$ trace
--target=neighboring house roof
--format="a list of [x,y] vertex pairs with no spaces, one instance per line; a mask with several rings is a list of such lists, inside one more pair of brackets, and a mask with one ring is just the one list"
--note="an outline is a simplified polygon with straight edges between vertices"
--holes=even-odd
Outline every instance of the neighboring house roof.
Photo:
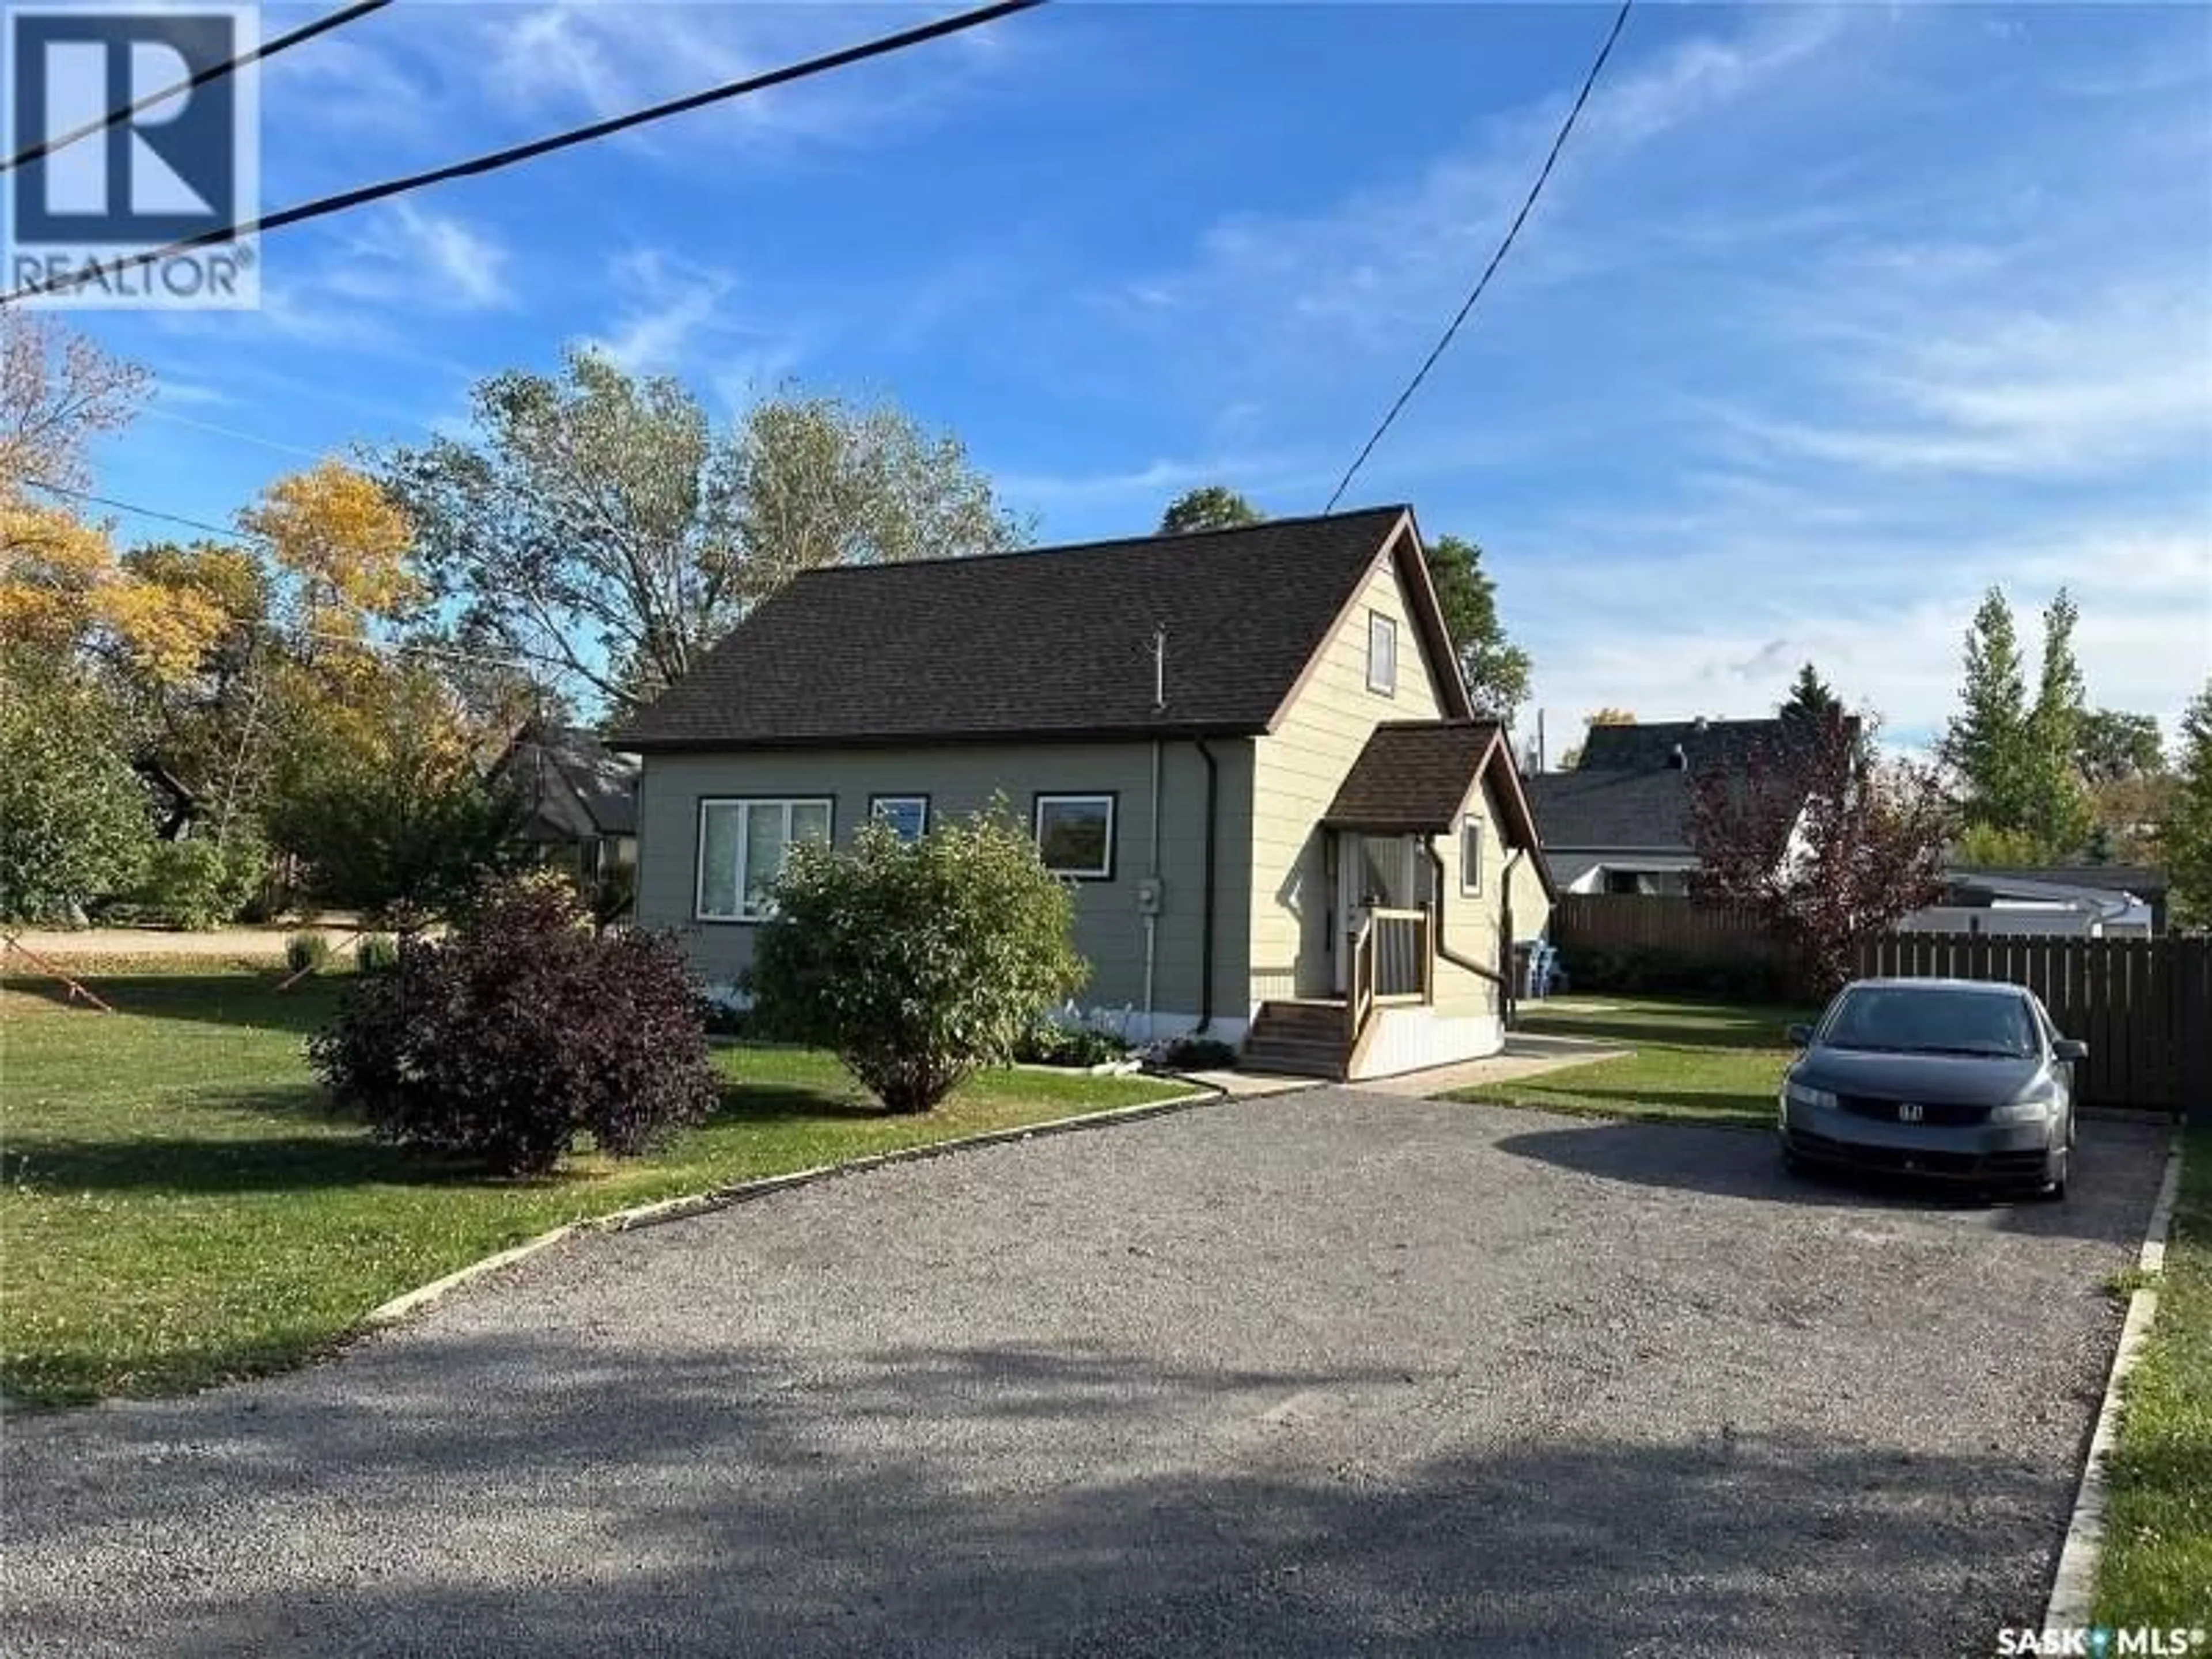
[[2148,902],[2164,897],[2169,888],[2166,873],[2147,866],[2117,865],[2072,865],[2042,866],[1991,866],[1946,863],[1943,875],[1954,880],[1966,879],[1995,888],[2008,882],[2058,885],[2129,894]]
[[1651,771],[1667,768],[1679,747],[1690,770],[1742,769],[1757,753],[1775,754],[1795,744],[1803,726],[1782,718],[1741,720],[1696,720],[1592,726],[1588,729],[1577,766],[1579,771],[1613,770]]
[[1665,768],[1644,771],[1577,769],[1535,775],[1528,780],[1528,793],[1547,847],[1555,849],[1606,849],[1678,852],[1687,850],[1691,798],[1688,771]]
[[611,750],[595,733],[579,726],[524,726],[494,769],[514,780],[534,810],[543,813],[546,800],[538,793],[541,776],[547,792],[557,786],[566,790],[599,836],[635,836],[637,830],[636,786],[639,767],[635,758]]
[[[1448,713],[1470,714],[1407,507],[1394,506],[1218,531],[1158,536],[967,558],[815,569],[794,577],[614,739],[637,750],[1263,732],[1275,721],[1387,548],[1398,561],[1427,650],[1401,649],[1401,662],[1433,665]],[[1164,674],[1156,688],[1154,641],[1164,629]]]
[[1491,781],[1505,821],[1500,827],[1507,843],[1532,852],[1547,892],[1553,890],[1533,813],[1503,729],[1492,720],[1450,720],[1383,722],[1373,730],[1321,821],[1330,827],[1386,834],[1443,834],[1454,830],[1455,817],[1478,778]]

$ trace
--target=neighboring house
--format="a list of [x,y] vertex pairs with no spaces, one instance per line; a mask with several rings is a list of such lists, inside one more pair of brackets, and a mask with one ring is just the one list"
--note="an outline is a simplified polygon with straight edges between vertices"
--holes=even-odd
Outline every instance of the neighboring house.
[[1547,903],[1549,883],[1516,767],[1498,727],[1473,719],[1409,510],[1398,507],[975,558],[813,570],[793,580],[614,740],[641,754],[638,920],[678,931],[708,983],[734,991],[792,842],[849,834],[872,815],[909,835],[1003,797],[1032,826],[1048,864],[1074,884],[1077,944],[1093,969],[1085,1003],[1124,1008],[1140,1038],[1196,1030],[1247,1047],[1252,1061],[1328,1075],[1372,1075],[1492,1053],[1502,1043],[1510,905]]
[[548,861],[569,870],[586,881],[598,882],[635,864],[639,765],[633,757],[611,750],[593,733],[578,726],[525,726],[490,770],[492,777],[517,789],[526,813],[520,836],[544,850]]
[[1553,874],[1562,891],[1686,896],[1698,860],[1691,846],[1692,779],[1719,770],[1745,777],[1757,757],[1786,754],[1796,730],[1790,721],[1778,718],[1753,720],[1693,720],[1591,726],[1577,766],[1572,770],[1537,774],[1526,781]]
[[1960,932],[1996,935],[2062,934],[2086,937],[2147,937],[2164,932],[2166,880],[2160,872],[2136,866],[2072,866],[2017,868],[1947,866],[1944,872],[1947,891],[1941,904],[1913,914],[1899,925],[1902,932]]

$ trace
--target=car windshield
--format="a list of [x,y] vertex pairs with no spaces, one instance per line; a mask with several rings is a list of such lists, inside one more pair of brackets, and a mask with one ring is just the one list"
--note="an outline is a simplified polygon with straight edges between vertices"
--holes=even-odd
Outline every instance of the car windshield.
[[2024,998],[1938,987],[1859,987],[1845,991],[1825,1023],[1820,1039],[1824,1045],[1837,1048],[2018,1058],[2036,1052],[2034,1021]]

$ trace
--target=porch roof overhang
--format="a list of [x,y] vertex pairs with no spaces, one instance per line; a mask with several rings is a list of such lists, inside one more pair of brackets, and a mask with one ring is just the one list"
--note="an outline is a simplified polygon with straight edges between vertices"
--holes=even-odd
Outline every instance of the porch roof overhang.
[[1321,820],[1328,828],[1374,834],[1439,835],[1453,831],[1458,813],[1479,780],[1492,779],[1506,844],[1528,850],[1547,893],[1557,896],[1525,792],[1501,726],[1491,721],[1442,720],[1383,723],[1374,729]]

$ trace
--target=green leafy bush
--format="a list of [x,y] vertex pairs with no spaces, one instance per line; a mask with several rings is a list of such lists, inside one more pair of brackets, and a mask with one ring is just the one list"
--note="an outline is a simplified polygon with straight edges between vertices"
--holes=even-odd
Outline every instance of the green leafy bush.
[[285,944],[285,961],[288,968],[292,973],[321,972],[327,964],[333,951],[329,939],[320,933],[305,930],[289,935]]
[[234,834],[221,841],[210,837],[156,843],[137,898],[139,905],[182,929],[212,930],[239,917],[264,882],[269,860],[267,846],[256,836]]
[[1716,957],[1640,946],[1618,948],[1578,947],[1561,957],[1574,992],[1707,996],[1726,1001],[1763,1002],[1784,1000],[1790,993],[1794,976],[1786,965],[1757,957]]
[[750,985],[757,1018],[766,1034],[830,1049],[891,1112],[926,1112],[979,1067],[1011,1062],[1038,1010],[1060,1003],[1081,985],[1088,969],[1073,948],[1072,895],[1041,863],[1027,826],[1000,803],[989,812],[945,823],[911,843],[877,823],[864,825],[849,850],[811,843],[798,846],[775,894],[776,915],[759,929]]
[[1090,1026],[1044,1018],[1035,1021],[1023,1034],[1015,1048],[1013,1058],[1019,1063],[1084,1067],[1107,1064],[1127,1059],[1129,1050],[1127,1043],[1116,1035]]
[[1188,1036],[1172,1040],[1157,1053],[1156,1063],[1177,1072],[1221,1069],[1233,1066],[1238,1057],[1235,1046],[1217,1039]]
[[122,734],[123,717],[112,697],[23,653],[10,653],[0,666],[0,919],[23,921],[66,920],[98,898],[130,892],[156,845],[147,793],[132,769]]
[[399,959],[398,941],[390,934],[370,933],[362,935],[355,945],[356,970],[364,975],[386,973],[397,970]]
[[540,1174],[552,1170],[581,1135],[617,1158],[643,1153],[678,1127],[703,1119],[720,1094],[691,982],[678,947],[662,934],[597,935],[571,890],[527,881],[489,885],[460,925],[441,940],[403,938],[396,970],[357,979],[332,1024],[309,1041],[310,1060],[337,1103],[360,1113],[379,1135],[405,1146],[477,1158],[501,1175]]

